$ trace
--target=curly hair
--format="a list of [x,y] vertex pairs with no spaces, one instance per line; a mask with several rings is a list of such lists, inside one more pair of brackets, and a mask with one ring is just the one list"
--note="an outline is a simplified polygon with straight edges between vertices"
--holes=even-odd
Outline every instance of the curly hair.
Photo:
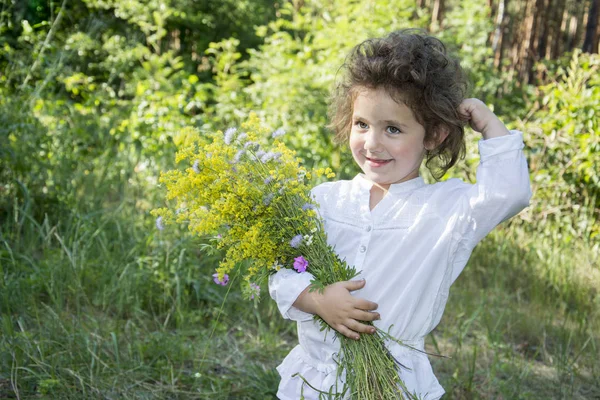
[[458,107],[466,95],[468,88],[467,78],[458,60],[448,55],[444,44],[438,39],[419,29],[406,29],[393,32],[382,38],[369,39],[354,47],[340,68],[345,72],[344,77],[333,89],[329,103],[330,128],[335,134],[335,142],[342,143],[348,141],[352,125],[353,104],[361,89],[372,89],[383,88],[396,102],[405,104],[411,109],[417,120],[425,129],[425,143],[437,143],[437,137],[443,129],[448,131],[447,137],[432,150],[426,152],[426,165],[436,179],[440,179],[465,153],[464,132],[465,121],[458,114]]

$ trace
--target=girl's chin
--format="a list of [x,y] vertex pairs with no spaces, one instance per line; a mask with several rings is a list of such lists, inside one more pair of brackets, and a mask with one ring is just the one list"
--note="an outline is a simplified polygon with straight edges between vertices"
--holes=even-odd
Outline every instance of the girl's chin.
[[419,175],[414,176],[408,175],[403,178],[391,177],[385,174],[372,171],[368,169],[363,169],[363,173],[367,179],[377,184],[386,188],[393,184],[400,183],[416,178]]
[[380,185],[389,185],[389,179],[386,179],[386,176],[383,174],[374,173],[370,171],[363,171],[366,178],[371,181]]

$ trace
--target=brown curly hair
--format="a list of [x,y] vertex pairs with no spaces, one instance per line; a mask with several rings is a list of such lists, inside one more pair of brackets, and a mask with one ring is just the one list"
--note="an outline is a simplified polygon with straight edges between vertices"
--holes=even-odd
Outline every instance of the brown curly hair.
[[393,32],[382,38],[369,39],[354,47],[340,69],[345,72],[343,80],[334,86],[329,103],[330,128],[335,134],[335,143],[347,143],[352,125],[353,104],[360,90],[366,88],[383,88],[397,102],[406,104],[413,112],[417,120],[425,129],[425,143],[437,143],[438,134],[443,130],[448,130],[448,136],[432,150],[426,153],[426,165],[436,179],[440,179],[465,153],[464,132],[465,121],[458,114],[458,107],[466,95],[468,88],[467,78],[458,60],[448,55],[444,44],[438,39],[419,29],[406,29]]

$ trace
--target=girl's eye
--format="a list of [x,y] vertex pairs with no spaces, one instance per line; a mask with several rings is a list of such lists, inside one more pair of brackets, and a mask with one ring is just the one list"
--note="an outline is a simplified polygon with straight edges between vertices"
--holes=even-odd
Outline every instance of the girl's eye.
[[365,123],[361,121],[357,121],[355,124],[360,128],[363,129],[367,129],[368,127],[369,126]]
[[388,129],[389,127],[389,132],[393,134],[398,134],[402,132],[397,128],[393,126],[389,126]]

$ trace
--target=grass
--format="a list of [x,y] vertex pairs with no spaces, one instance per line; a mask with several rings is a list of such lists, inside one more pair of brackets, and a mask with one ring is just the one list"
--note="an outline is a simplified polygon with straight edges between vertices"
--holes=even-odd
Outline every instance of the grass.
[[[0,398],[37,399],[273,399],[280,379],[274,369],[296,342],[294,323],[283,320],[272,302],[246,303],[232,290],[223,304],[227,289],[213,284],[211,275],[216,258],[200,254],[198,240],[188,238],[182,232],[158,233],[149,217],[137,214],[133,206],[123,203],[112,210],[83,214],[74,212],[37,219],[15,207],[0,227]],[[567,244],[537,240],[516,223],[497,230],[478,246],[467,268],[455,284],[441,324],[427,340],[428,350],[446,355],[452,359],[432,359],[435,373],[447,391],[446,399],[583,399],[600,397],[600,364],[596,361],[600,344],[599,277],[591,243]]]

